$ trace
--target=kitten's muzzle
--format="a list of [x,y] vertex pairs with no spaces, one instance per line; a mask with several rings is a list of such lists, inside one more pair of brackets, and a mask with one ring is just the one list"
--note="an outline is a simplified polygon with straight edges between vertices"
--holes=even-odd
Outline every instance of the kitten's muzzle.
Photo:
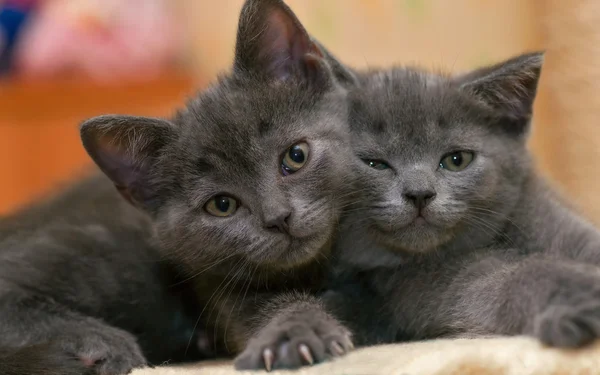
[[264,224],[267,229],[271,231],[278,232],[286,234],[290,234],[289,231],[289,220],[291,216],[291,210],[287,209],[282,209],[271,213],[265,217]]
[[404,196],[406,200],[416,207],[419,211],[419,216],[421,216],[421,211],[434,200],[437,195],[435,191],[428,189],[421,190],[409,190],[404,192]]

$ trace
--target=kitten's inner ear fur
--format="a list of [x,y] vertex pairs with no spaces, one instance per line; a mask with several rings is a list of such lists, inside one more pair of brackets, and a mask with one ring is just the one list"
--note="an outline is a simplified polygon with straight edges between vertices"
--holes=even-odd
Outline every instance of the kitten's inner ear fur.
[[491,109],[498,115],[526,127],[531,117],[539,79],[543,62],[543,52],[537,52],[522,55],[492,66],[482,68],[466,74],[455,79],[461,89],[474,97],[485,106]]
[[82,124],[80,129],[83,145],[90,156],[99,167],[113,182],[121,194],[132,204],[146,208],[150,205],[154,194],[151,184],[151,174],[152,165],[161,150],[174,137],[174,127],[170,122],[160,119],[143,117],[112,115],[106,115],[89,119]]
[[327,71],[328,67],[323,58],[323,54],[318,45],[314,43],[302,25],[289,7],[279,0],[247,0],[242,9],[239,22],[235,54],[234,73],[241,75],[251,74],[272,81],[285,81],[291,79],[322,83],[326,82],[329,75]]

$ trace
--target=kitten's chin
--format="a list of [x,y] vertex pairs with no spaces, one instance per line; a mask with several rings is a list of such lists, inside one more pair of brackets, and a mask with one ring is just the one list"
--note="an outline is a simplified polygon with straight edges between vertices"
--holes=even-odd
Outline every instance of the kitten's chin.
[[331,251],[331,243],[330,236],[322,235],[313,235],[315,236],[305,237],[301,239],[295,238],[288,241],[286,245],[280,246],[275,252],[273,247],[266,258],[258,261],[259,263],[267,266],[272,269],[279,269],[284,270],[299,267],[328,256]]
[[384,247],[391,251],[407,254],[426,253],[434,251],[451,240],[453,236],[451,231],[429,224],[423,220],[418,219],[408,225],[401,228],[390,230],[390,228],[382,228],[378,226],[373,226],[369,232],[369,236],[380,246]]

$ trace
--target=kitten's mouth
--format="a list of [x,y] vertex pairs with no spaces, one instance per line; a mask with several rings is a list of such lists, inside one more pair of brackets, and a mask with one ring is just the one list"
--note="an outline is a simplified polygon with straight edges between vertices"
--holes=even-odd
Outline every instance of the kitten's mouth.
[[420,229],[424,230],[428,228],[435,229],[439,229],[439,226],[429,220],[423,215],[421,213],[417,213],[412,219],[408,218],[407,220],[402,223],[395,223],[398,225],[375,225],[374,227],[376,231],[386,235],[393,235],[400,231],[415,229]]
[[329,252],[331,245],[328,240],[330,235],[319,232],[317,233],[306,234],[302,237],[288,236],[278,245],[279,251],[271,254],[271,263],[279,268],[284,269],[290,268],[309,263],[316,258],[322,255]]
[[414,228],[437,227],[437,225],[436,225],[429,220],[428,219],[422,212],[418,212],[409,223],[405,225],[404,228]]
[[413,220],[411,224],[422,226],[420,225],[428,225],[429,223],[426,218],[419,213],[415,219]]

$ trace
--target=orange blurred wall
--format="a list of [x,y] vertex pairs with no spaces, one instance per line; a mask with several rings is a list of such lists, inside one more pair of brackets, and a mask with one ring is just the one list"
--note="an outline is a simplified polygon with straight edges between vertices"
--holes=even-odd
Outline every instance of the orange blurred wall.
[[[501,59],[528,50],[540,48],[539,24],[536,14],[537,0],[296,0],[285,0],[300,19],[308,31],[347,64],[357,67],[380,66],[402,63],[415,63],[430,68],[439,68],[452,71],[462,70]],[[188,28],[192,47],[190,53],[196,68],[209,76],[229,67],[232,58],[237,19],[243,0],[204,1],[200,0],[173,0]]]
[[68,181],[87,169],[91,163],[80,143],[77,125],[83,120],[96,115],[111,113],[118,113],[154,116],[169,116],[176,106],[181,105],[195,85],[195,80],[189,74],[169,73],[147,82],[127,83],[110,86],[102,86],[83,79],[36,82],[0,82],[0,186],[0,214],[16,209],[32,199],[44,195],[59,183]]

